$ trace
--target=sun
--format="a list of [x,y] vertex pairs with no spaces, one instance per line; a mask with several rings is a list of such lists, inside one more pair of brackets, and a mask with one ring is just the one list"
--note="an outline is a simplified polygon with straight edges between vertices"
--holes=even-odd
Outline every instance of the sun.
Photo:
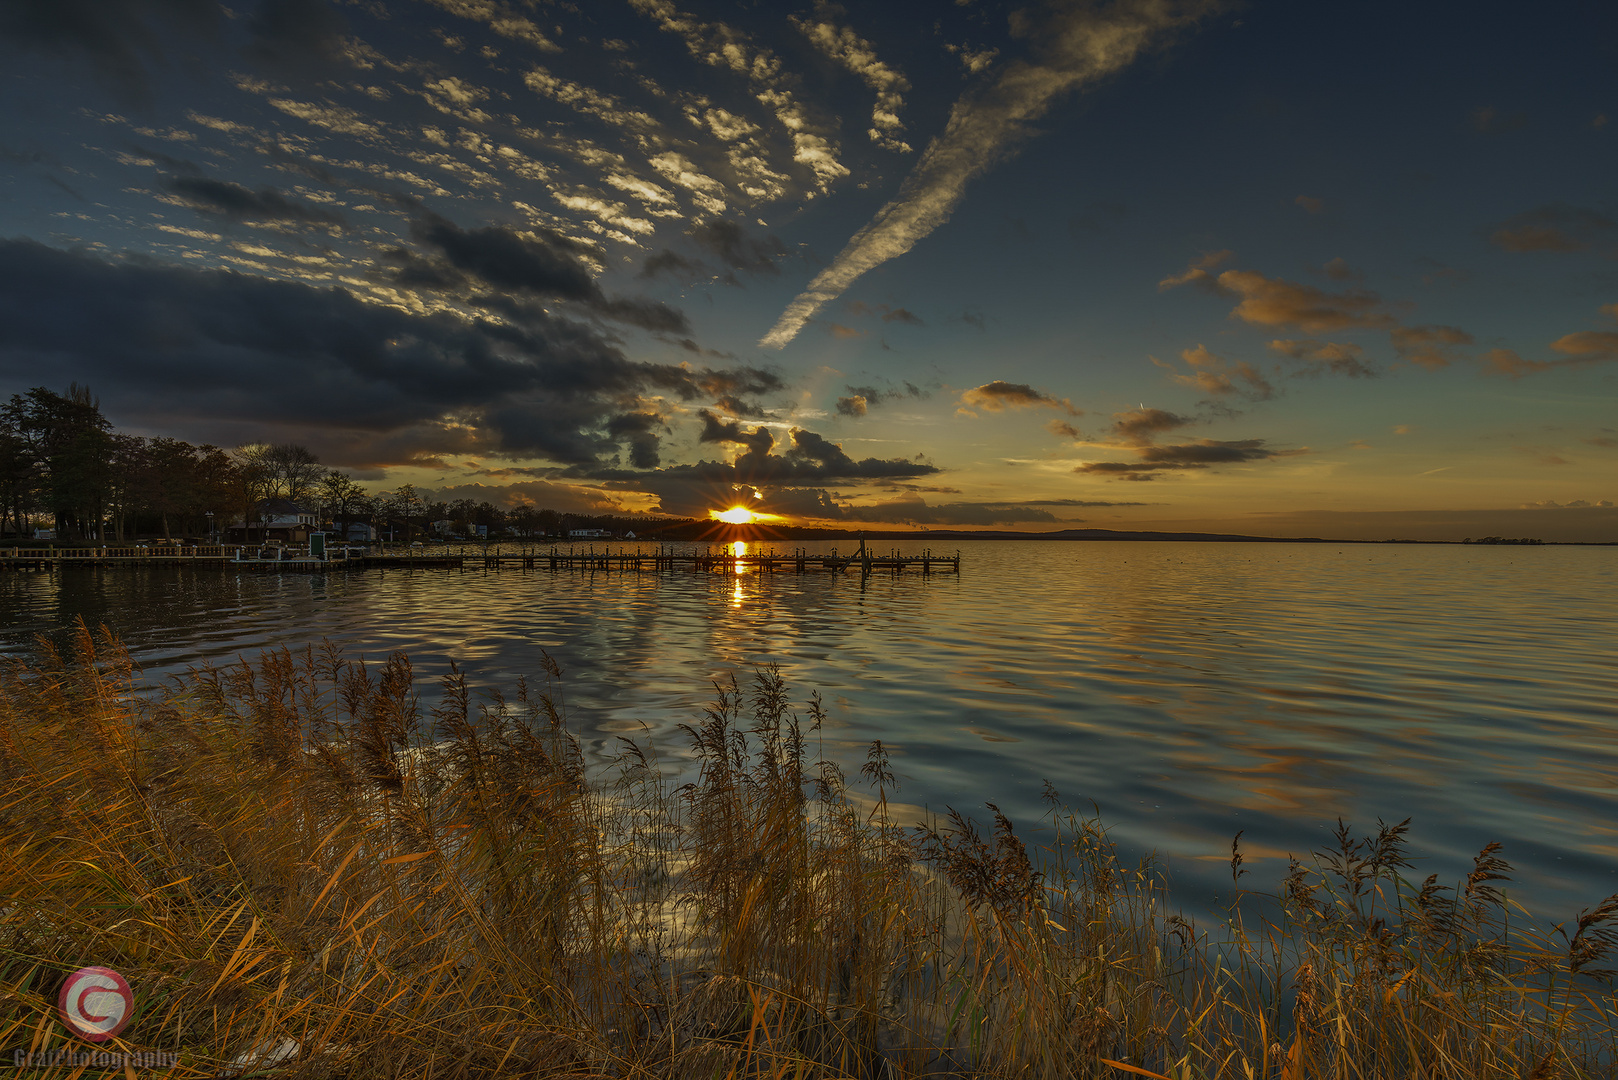
[[750,524],[760,520],[760,515],[742,506],[734,506],[722,512],[710,512],[713,518],[731,524]]

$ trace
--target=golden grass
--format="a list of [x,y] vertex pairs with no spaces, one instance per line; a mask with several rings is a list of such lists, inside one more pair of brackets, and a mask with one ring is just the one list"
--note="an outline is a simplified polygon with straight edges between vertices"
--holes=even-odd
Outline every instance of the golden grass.
[[961,816],[901,829],[887,807],[893,778],[879,743],[861,771],[876,800],[857,799],[839,770],[808,751],[822,714],[815,696],[796,713],[776,672],[758,671],[748,692],[722,684],[704,718],[687,729],[701,771],[675,790],[645,748],[626,742],[619,761],[590,778],[560,708],[560,671],[546,658],[546,688],[475,701],[459,672],[445,678],[440,705],[423,717],[405,656],[367,667],[325,646],[192,673],[156,694],[135,694],[126,654],[81,630],[74,655],[0,670],[0,1050],[74,1049],[54,1010],[63,976],[86,963],[118,968],[137,991],[137,1018],[107,1050],[178,1052],[174,1077],[274,1074],[347,1077],[532,1076],[859,1078],[898,1080],[907,1076],[1265,1078],[1604,1077],[1614,1071],[1614,1007],[1604,967],[1615,943],[1616,897],[1544,937],[1521,930],[1495,884],[1507,869],[1492,844],[1454,890],[1404,882],[1404,824],[1358,839],[1340,828],[1336,848],[1292,869],[1278,898],[1251,896],[1206,934],[1171,912],[1155,865],[1123,866],[1101,826],[1052,806],[1048,847],[1031,854],[998,810],[984,827]]

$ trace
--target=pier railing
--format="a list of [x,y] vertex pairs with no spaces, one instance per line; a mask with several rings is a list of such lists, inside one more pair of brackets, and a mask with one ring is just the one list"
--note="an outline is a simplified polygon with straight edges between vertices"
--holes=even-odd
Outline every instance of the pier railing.
[[960,554],[934,553],[930,548],[916,554],[878,553],[861,544],[855,552],[843,555],[836,550],[812,552],[802,547],[785,551],[757,548],[739,552],[725,544],[699,548],[658,545],[653,551],[641,544],[631,548],[524,547],[518,551],[447,554],[411,548],[395,551],[356,550],[335,544],[322,556],[313,556],[301,547],[276,545],[192,545],[69,547],[18,547],[0,550],[0,567],[49,569],[66,565],[108,566],[175,565],[294,570],[377,567],[464,568],[469,565],[492,569],[506,568],[627,572],[688,570],[694,572],[755,572],[858,571],[866,575],[879,571],[960,572]]

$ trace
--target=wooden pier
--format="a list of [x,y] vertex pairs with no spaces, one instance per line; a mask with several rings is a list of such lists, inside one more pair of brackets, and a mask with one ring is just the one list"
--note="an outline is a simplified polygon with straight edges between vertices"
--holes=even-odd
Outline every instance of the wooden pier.
[[628,573],[633,572],[687,571],[700,573],[845,571],[858,570],[864,575],[880,570],[901,571],[912,568],[928,575],[934,572],[959,572],[960,554],[934,554],[930,549],[918,555],[903,555],[895,551],[884,555],[870,551],[863,543],[854,554],[813,553],[801,548],[782,553],[773,549],[736,552],[728,545],[683,551],[663,547],[654,552],[621,550],[587,551],[564,550],[554,547],[544,551],[492,554],[466,557],[469,563],[489,568],[516,567],[527,569],[575,570]]
[[862,541],[854,553],[764,550],[750,543],[741,551],[727,544],[690,548],[662,545],[649,551],[644,544],[618,550],[570,547],[526,548],[516,551],[453,554],[412,550],[357,553],[338,547],[317,558],[295,549],[253,545],[55,547],[0,549],[0,569],[53,571],[68,567],[101,567],[124,568],[167,566],[217,570],[292,573],[314,573],[369,569],[541,569],[607,573],[687,572],[700,573],[790,573],[859,571],[863,576],[879,571],[960,572],[960,554],[934,554],[930,549],[916,555],[874,552]]

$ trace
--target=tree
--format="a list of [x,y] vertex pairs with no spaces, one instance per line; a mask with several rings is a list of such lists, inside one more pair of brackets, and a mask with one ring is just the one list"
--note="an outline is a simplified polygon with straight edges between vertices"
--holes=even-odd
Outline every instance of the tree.
[[377,497],[378,508],[390,523],[397,523],[403,526],[407,543],[412,538],[414,521],[426,507],[413,485],[407,484],[390,493],[383,493]]
[[303,445],[289,443],[281,444],[255,443],[237,447],[234,453],[241,475],[247,507],[246,523],[250,525],[256,509],[266,500],[285,499],[296,502],[306,500],[314,495],[322,474],[317,457]]
[[278,494],[271,497],[282,497],[295,502],[301,502],[315,495],[322,478],[322,471],[317,457],[305,447],[297,444],[276,444],[271,447],[268,455],[278,484]]
[[364,489],[348,475],[335,469],[329,471],[321,480],[318,493],[325,513],[334,523],[340,536],[346,540],[350,523],[359,515],[363,513],[368,497]]
[[21,530],[23,512],[39,508],[52,512],[59,535],[95,536],[100,533],[112,481],[113,439],[110,426],[89,388],[72,382],[64,395],[37,386],[23,395],[14,395],[3,410],[7,460],[6,489],[15,499],[11,510]]

